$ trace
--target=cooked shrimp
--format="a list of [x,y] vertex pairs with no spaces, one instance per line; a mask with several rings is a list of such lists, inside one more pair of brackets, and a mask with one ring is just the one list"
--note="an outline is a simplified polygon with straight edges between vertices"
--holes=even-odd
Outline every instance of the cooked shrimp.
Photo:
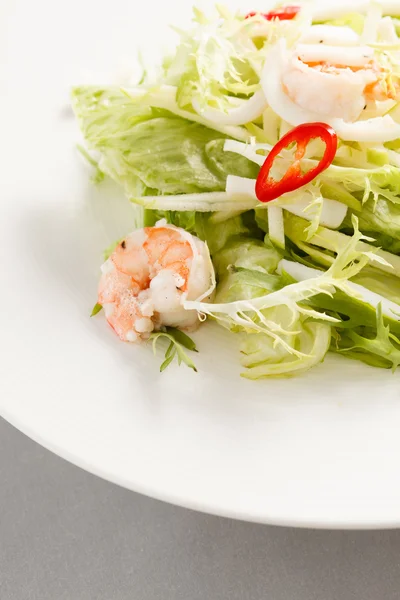
[[98,292],[98,301],[103,307],[108,322],[123,341],[133,342],[147,339],[153,330],[157,330],[164,326],[171,326],[186,329],[194,328],[199,321],[197,311],[188,311],[183,308],[183,301],[190,299],[202,300],[211,297],[215,286],[214,271],[206,244],[182,229],[167,225],[165,221],[161,221],[155,226],[134,231],[121,242],[101,268],[102,272]]
[[287,68],[282,75],[282,87],[291,100],[301,107],[326,117],[335,118],[340,118],[349,123],[357,120],[368,103],[387,100],[396,98],[397,92],[388,73],[375,60],[373,50],[367,46],[347,47],[329,46],[322,44],[299,44],[292,55],[287,64]]

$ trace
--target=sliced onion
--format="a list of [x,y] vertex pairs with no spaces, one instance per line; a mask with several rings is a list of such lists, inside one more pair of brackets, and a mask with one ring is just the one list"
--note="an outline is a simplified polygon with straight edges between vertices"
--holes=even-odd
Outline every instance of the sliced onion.
[[388,115],[367,120],[350,123],[338,118],[328,118],[324,115],[302,108],[290,99],[282,88],[281,77],[287,66],[288,61],[285,40],[281,39],[271,51],[266,60],[261,80],[262,87],[268,104],[282,119],[294,126],[309,122],[317,122],[322,120],[333,127],[340,138],[346,141],[369,142],[387,142],[400,138],[400,125],[395,123],[393,119]]
[[236,153],[261,166],[264,164],[266,157],[259,154],[258,155],[256,151],[260,149],[262,150],[271,151],[273,145],[263,144],[247,144],[233,140],[226,140],[224,146],[224,151],[228,151]]
[[[381,42],[391,44],[399,44],[400,40],[397,34],[395,26],[393,20],[389,17],[385,17],[379,21],[378,28],[378,35]],[[393,58],[398,61],[400,60],[400,53],[398,50],[392,52]]]
[[339,27],[341,26],[325,25],[320,24],[312,26],[304,32],[300,39],[300,42],[310,44],[326,44],[334,46],[338,45],[343,46],[353,46],[359,44],[359,35],[354,30],[347,26]]
[[271,203],[267,206],[268,216],[268,233],[270,240],[280,248],[285,249],[285,242],[284,223],[283,210],[281,207],[274,205]]
[[149,196],[137,197],[131,199],[132,203],[142,206],[149,209],[187,211],[209,212],[220,211],[244,211],[252,209],[257,205],[258,201],[248,195],[232,194],[225,192],[205,192],[201,193],[170,195]]
[[236,126],[242,125],[258,119],[263,113],[267,106],[264,94],[262,90],[258,90],[249,100],[240,100],[240,105],[236,107],[229,109],[225,112],[214,108],[210,108],[202,109],[200,101],[198,99],[194,99],[192,103],[194,109],[200,116],[214,124]]
[[298,44],[296,47],[296,53],[302,62],[307,63],[313,63],[324,62],[339,65],[345,65],[351,67],[362,67],[368,64],[374,57],[374,50],[367,46],[345,47],[321,44]]
[[239,195],[243,195],[258,201],[255,190],[256,180],[254,179],[231,175],[228,174],[226,184],[226,193],[230,195],[235,194]]
[[373,1],[367,11],[367,14],[365,19],[364,28],[361,37],[361,43],[366,44],[371,44],[377,41],[378,32],[379,28],[379,24],[382,18],[382,7]]
[[384,116],[377,117],[362,121],[358,121],[354,123],[347,123],[341,119],[332,119],[328,122],[336,131],[338,135],[342,140],[347,141],[382,143],[392,141],[400,138],[400,124],[397,124],[389,114]]
[[[315,216],[316,209],[309,208],[312,203],[313,199],[312,195],[307,191],[304,192],[302,197],[299,197],[299,191],[282,196],[277,200],[270,204],[283,208],[289,212],[311,222]],[[324,199],[320,217],[320,224],[331,229],[337,229],[342,223],[347,213],[348,207],[342,203],[329,199]],[[241,197],[246,196],[254,199],[257,203],[253,208],[261,205],[258,200],[255,191],[256,180],[237,176],[229,175],[227,178],[226,191],[229,196],[236,195]]]
[[[337,229],[341,225],[347,214],[348,207],[342,203],[329,199],[324,199],[319,221],[321,225],[331,229]],[[296,200],[296,202],[287,203],[280,200],[279,205],[289,212],[306,220],[312,221],[315,216],[316,209],[309,209],[312,199],[311,195],[306,195],[300,200]]]
[[396,44],[400,41],[398,35],[397,37],[396,29],[394,25],[393,20],[389,17],[385,17],[381,19],[378,25],[378,34],[381,41],[391,44]]

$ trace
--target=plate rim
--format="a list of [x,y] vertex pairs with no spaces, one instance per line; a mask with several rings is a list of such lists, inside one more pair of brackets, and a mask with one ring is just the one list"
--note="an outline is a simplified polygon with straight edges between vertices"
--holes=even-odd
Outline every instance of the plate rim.
[[0,416],[10,425],[24,435],[50,452],[74,466],[117,486],[135,493],[182,508],[214,516],[263,525],[298,528],[303,529],[332,530],[366,531],[400,529],[400,513],[398,519],[391,518],[378,520],[374,519],[367,520],[363,519],[334,519],[330,520],[295,517],[280,518],[254,515],[243,510],[234,510],[227,507],[216,506],[213,502],[201,503],[191,498],[185,498],[183,494],[169,492],[157,485],[147,486],[138,482],[129,482],[107,470],[88,462],[82,457],[65,447],[60,445],[39,433],[10,412],[1,407]]

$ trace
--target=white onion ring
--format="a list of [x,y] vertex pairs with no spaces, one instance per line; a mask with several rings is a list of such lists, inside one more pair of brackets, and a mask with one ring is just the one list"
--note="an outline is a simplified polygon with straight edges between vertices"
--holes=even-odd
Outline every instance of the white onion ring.
[[310,27],[303,33],[300,39],[301,43],[313,44],[320,43],[331,45],[350,46],[356,46],[359,42],[359,35],[354,30],[347,26],[338,26],[317,24]]
[[242,125],[255,120],[262,115],[267,106],[264,94],[262,90],[258,90],[250,99],[242,101],[240,106],[230,109],[226,112],[213,108],[209,108],[202,110],[200,101],[196,98],[193,100],[192,105],[194,109],[200,116],[214,124],[225,125]]

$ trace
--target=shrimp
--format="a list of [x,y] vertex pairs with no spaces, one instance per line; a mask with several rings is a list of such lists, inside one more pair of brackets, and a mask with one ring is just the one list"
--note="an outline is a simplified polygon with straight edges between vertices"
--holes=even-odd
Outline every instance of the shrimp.
[[396,99],[397,93],[389,74],[375,59],[372,48],[362,46],[352,47],[329,46],[322,44],[299,44],[287,64],[285,71],[282,75],[282,87],[289,98],[299,106],[328,118],[340,118],[347,122],[353,122],[358,119],[368,104]]
[[183,329],[194,329],[199,322],[197,311],[183,309],[184,300],[196,299],[199,301],[211,298],[215,287],[215,275],[206,244],[182,229],[168,225],[164,220],[157,223],[155,227],[148,227],[134,231],[121,241],[108,259],[101,267],[102,273],[98,289],[98,301],[103,307],[107,321],[121,339],[128,342],[135,342],[147,339],[153,330],[158,330],[163,326],[171,326]]

